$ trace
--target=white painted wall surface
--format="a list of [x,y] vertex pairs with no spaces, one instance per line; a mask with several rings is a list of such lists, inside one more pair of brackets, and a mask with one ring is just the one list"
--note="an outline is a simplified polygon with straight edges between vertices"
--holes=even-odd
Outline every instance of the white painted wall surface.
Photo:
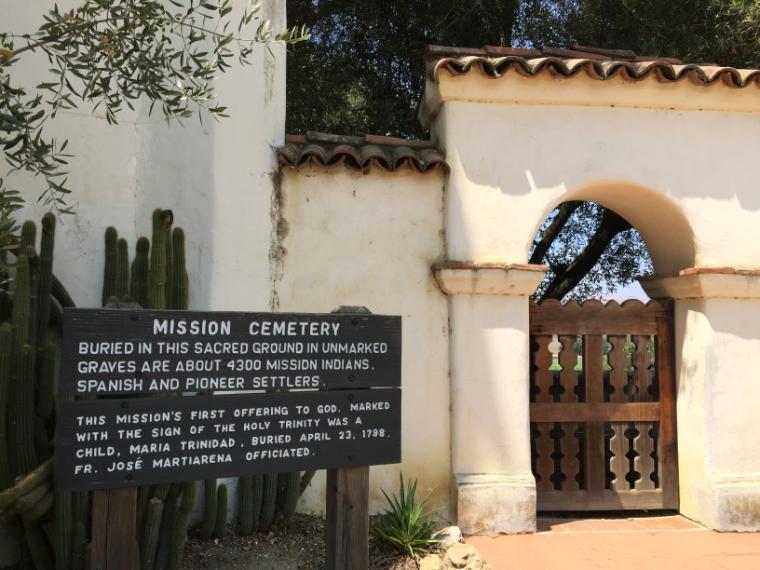
[[[651,78],[640,82],[592,80],[584,76],[559,80],[546,74],[526,79],[514,73],[499,79],[485,79],[476,71],[454,78],[442,72],[436,86],[429,85],[427,114],[439,104],[432,129],[451,166],[445,212],[448,257],[451,261],[524,263],[537,228],[556,205],[567,200],[591,200],[615,210],[639,230],[652,255],[656,273],[671,273],[690,267],[760,268],[760,197],[754,165],[760,153],[760,89],[754,86],[739,90],[720,84],[708,87],[688,83],[662,84]],[[756,276],[726,275],[726,287],[676,296],[676,325],[678,404],[678,434],[682,511],[710,527],[725,530],[756,530],[760,528],[760,447],[755,438],[759,402],[754,384],[760,357],[760,293]],[[473,336],[493,328],[487,318],[473,325]],[[472,349],[452,347],[452,363]],[[515,369],[506,358],[494,369]],[[523,442],[514,442],[513,452],[523,453]],[[677,288],[689,293],[689,280]],[[484,451],[485,466],[494,454]],[[705,283],[725,276],[705,276]]]
[[[760,267],[760,249],[734,245],[760,242],[760,196],[753,165],[760,151],[760,112],[747,112],[617,108],[611,93],[605,106],[488,103],[484,102],[445,101],[433,128],[452,168],[448,189],[446,213],[448,256],[450,260],[524,262],[536,230],[557,203],[570,199],[595,199],[613,208],[637,227],[652,252],[658,271],[671,271],[690,260],[692,266]],[[484,97],[488,88],[498,92],[500,82],[510,83],[514,75],[480,84],[475,71],[459,79],[442,78],[442,83],[471,81],[472,97]],[[565,90],[572,90],[572,80],[557,80],[542,76],[529,79],[538,94],[551,91],[558,99]],[[729,103],[738,90],[722,86],[701,87],[682,82],[678,87],[686,93],[715,90]],[[687,219],[694,236],[679,236],[687,232],[681,219]],[[675,245],[683,252],[673,253],[673,240],[694,241]],[[750,91],[760,100],[760,88],[748,87]],[[624,93],[628,85],[617,85],[617,93]]]
[[[397,491],[399,470],[409,479],[417,477],[421,494],[433,491],[430,503],[443,517],[449,514],[449,490],[451,481],[448,354],[448,313],[446,299],[435,284],[429,267],[445,254],[442,229],[443,177],[438,173],[422,174],[403,171],[391,174],[375,171],[365,175],[340,168],[329,170],[303,168],[300,172],[288,169],[283,172],[280,212],[282,222],[280,272],[275,284],[280,311],[328,312],[341,305],[363,305],[376,313],[402,316],[402,426],[402,464],[398,466],[375,466],[370,469],[371,509],[375,512],[386,504],[379,490]],[[324,472],[320,472],[300,501],[299,509],[310,512],[324,512]]]
[[[138,105],[136,112],[124,111],[117,126],[109,126],[100,112],[91,113],[86,106],[77,111],[61,112],[50,128],[50,134],[70,140],[68,150],[76,155],[70,166],[71,204],[77,214],[61,218],[57,235],[55,272],[80,306],[99,306],[101,292],[105,227],[112,225],[129,241],[131,256],[138,236],[150,235],[151,213],[156,206],[174,210],[176,224],[186,229],[191,309],[266,310],[270,304],[268,262],[271,233],[270,206],[275,166],[273,147],[283,143],[285,108],[285,50],[283,45],[256,46],[249,66],[235,66],[214,83],[222,103],[228,106],[231,118],[217,121],[206,115],[202,126],[196,118],[167,124],[160,114],[146,115],[147,105]],[[31,0],[4,11],[3,29],[24,32],[36,30],[51,3],[41,0]],[[14,78],[32,87],[47,77],[45,60],[25,57],[12,68]],[[41,187],[39,182],[21,174],[10,175],[7,180],[22,189],[30,205],[22,217],[38,221],[45,210],[34,203]],[[265,1],[261,17],[272,20],[275,31],[285,26],[285,0]],[[232,0],[238,14],[248,2]],[[72,0],[59,3],[62,9],[78,5]]]

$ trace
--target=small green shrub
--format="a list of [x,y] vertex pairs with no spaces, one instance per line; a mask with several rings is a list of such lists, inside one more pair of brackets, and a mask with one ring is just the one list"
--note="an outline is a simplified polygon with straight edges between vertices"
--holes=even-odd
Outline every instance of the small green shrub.
[[436,523],[431,514],[424,511],[424,506],[428,499],[429,495],[420,502],[416,501],[417,480],[405,483],[401,474],[398,497],[394,494],[392,498],[382,491],[389,505],[388,509],[378,517],[372,528],[373,534],[399,551],[415,558],[429,551],[439,543],[438,539],[432,537],[435,529]]

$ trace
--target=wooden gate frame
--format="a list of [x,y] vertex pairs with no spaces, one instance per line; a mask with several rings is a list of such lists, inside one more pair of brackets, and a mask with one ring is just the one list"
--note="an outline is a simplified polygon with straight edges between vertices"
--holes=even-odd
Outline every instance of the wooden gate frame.
[[[646,304],[636,300],[627,301],[620,305],[614,301],[604,305],[598,301],[561,305],[558,301],[550,300],[540,304],[530,303],[531,365],[531,382],[538,367],[535,363],[534,336],[549,335],[583,335],[583,373],[586,379],[599,379],[595,382],[585,381],[586,397],[584,403],[562,402],[538,402],[530,404],[530,419],[532,427],[539,422],[566,422],[585,423],[585,490],[551,490],[539,487],[537,495],[538,510],[550,511],[561,510],[679,509],[676,427],[676,407],[674,349],[673,302],[669,300],[653,300]],[[659,402],[604,402],[603,360],[590,355],[602,355],[602,335],[657,335],[655,363],[659,389]],[[607,463],[603,422],[659,422],[658,457],[660,485],[658,489],[621,491],[606,488]]]

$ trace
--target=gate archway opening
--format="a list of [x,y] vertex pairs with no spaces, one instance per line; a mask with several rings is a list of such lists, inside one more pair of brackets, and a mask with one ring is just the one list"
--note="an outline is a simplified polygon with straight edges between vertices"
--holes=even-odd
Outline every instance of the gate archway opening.
[[537,291],[530,309],[531,367],[530,402],[531,440],[531,464],[537,487],[538,511],[595,511],[679,509],[675,410],[676,406],[673,304],[670,300],[648,300],[641,290],[624,303],[600,302],[647,273],[676,271],[694,264],[693,236],[684,217],[676,208],[650,191],[632,193],[630,185],[593,185],[567,195],[540,227],[531,247],[530,263],[548,262],[551,270]]

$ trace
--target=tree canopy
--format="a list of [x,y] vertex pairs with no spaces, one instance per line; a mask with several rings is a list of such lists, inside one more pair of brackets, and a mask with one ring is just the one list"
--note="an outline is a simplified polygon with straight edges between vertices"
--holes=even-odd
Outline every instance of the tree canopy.
[[[568,48],[579,45],[632,50],[638,54],[739,67],[760,67],[760,0],[475,0],[468,2],[449,0],[387,0],[383,2],[356,2],[352,0],[291,0],[288,4],[288,18],[310,27],[313,40],[290,51],[288,60],[287,131],[298,134],[311,130],[345,134],[370,133],[422,138],[428,135],[415,119],[425,76],[424,49],[429,44],[479,48],[483,45]],[[529,261],[548,264],[551,270],[536,296],[543,298],[586,298],[603,295],[610,287],[623,286],[653,270],[643,239],[627,221],[596,204],[569,202],[555,210],[537,234]]]
[[[59,212],[67,212],[67,140],[56,140],[49,135],[47,127],[57,114],[83,105],[103,113],[109,123],[115,123],[124,108],[134,109],[137,99],[149,100],[166,118],[185,118],[202,109],[216,116],[225,116],[225,108],[218,102],[213,85],[215,76],[229,68],[235,58],[244,65],[252,54],[254,44],[271,41],[299,42],[309,36],[302,26],[274,34],[269,21],[260,19],[261,1],[249,0],[240,14],[233,15],[232,0],[85,0],[76,7],[64,12],[56,4],[44,16],[38,30],[0,30],[0,172],[22,172],[40,180],[40,201]],[[4,262],[4,251],[15,246],[16,223],[13,214],[28,198],[0,178],[0,263]],[[18,80],[15,71],[34,53],[43,55],[50,64],[48,76],[31,88]]]

